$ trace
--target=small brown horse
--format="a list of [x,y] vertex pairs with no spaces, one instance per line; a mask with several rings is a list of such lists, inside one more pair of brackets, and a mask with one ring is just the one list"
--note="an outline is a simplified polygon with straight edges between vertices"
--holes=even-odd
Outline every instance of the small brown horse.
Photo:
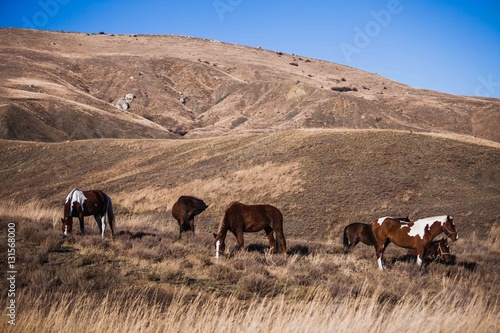
[[[344,253],[348,253],[352,251],[355,246],[361,241],[363,244],[370,245],[375,245],[376,242],[371,229],[371,224],[368,224],[356,222],[348,225],[344,228],[343,241],[344,249]],[[406,218],[395,218],[398,220],[406,222],[411,222],[407,216]]]
[[[427,262],[431,262],[441,258],[445,262],[449,262],[453,259],[448,245],[447,238],[443,238],[439,240],[434,240],[430,242],[425,249],[424,258]],[[407,255],[410,256],[417,256],[417,250],[412,248],[408,250]]]
[[72,217],[78,217],[79,219],[81,232],[85,236],[84,217],[87,216],[93,215],[97,223],[102,237],[104,237],[106,222],[106,214],[108,215],[109,223],[111,230],[112,236],[114,236],[114,220],[115,222],[111,199],[104,192],[97,190],[81,191],[77,189],[73,189],[67,196],[64,206],[64,216],[61,220],[62,224],[62,230],[65,236],[72,232]]
[[405,248],[413,248],[417,250],[417,264],[422,267],[425,249],[430,242],[438,235],[443,232],[454,241],[458,240],[458,235],[452,217],[446,215],[427,218],[408,223],[404,222],[388,217],[380,218],[372,223],[372,230],[376,243],[376,253],[379,270],[383,270],[382,261],[383,254],[388,244],[392,242],[398,246]]
[[208,207],[203,200],[190,196],[181,196],[174,204],[172,208],[172,213],[173,217],[177,220],[180,228],[179,238],[180,240],[182,232],[191,230],[193,235],[195,231],[194,224],[194,217],[204,211]]
[[244,241],[243,232],[256,232],[264,230],[268,238],[270,247],[270,253],[274,253],[275,243],[275,239],[273,233],[275,234],[281,250],[286,256],[286,242],[283,230],[283,216],[279,209],[270,205],[246,205],[239,202],[233,202],[226,211],[223,219],[219,226],[217,234],[214,233],[216,256],[218,258],[220,254],[224,252],[225,248],[225,239],[228,231],[231,231],[235,236],[240,250],[244,248]]

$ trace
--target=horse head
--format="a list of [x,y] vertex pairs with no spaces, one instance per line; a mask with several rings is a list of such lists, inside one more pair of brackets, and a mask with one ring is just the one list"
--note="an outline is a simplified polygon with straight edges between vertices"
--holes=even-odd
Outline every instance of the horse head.
[[65,217],[67,218],[61,218],[62,226],[62,231],[65,237],[66,236],[72,232],[72,219],[69,217]]
[[455,241],[458,239],[458,233],[456,230],[456,228],[452,217],[448,215],[446,221],[443,225],[443,230],[448,237]]
[[214,238],[215,254],[216,258],[219,258],[219,255],[223,253],[225,250],[225,239],[220,232],[217,234],[213,233]]
[[439,251],[438,255],[440,256],[443,261],[447,263],[452,261],[452,256],[448,245],[447,238],[441,238],[443,239],[439,240],[438,247],[438,251]]

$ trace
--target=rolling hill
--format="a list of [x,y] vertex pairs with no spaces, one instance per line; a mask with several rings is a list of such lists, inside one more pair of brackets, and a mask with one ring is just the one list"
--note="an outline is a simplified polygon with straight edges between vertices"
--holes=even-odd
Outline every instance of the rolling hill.
[[[413,88],[370,73],[337,64],[295,55],[208,40],[178,36],[84,34],[11,29],[0,29],[0,53],[2,57],[0,84],[0,138],[46,142],[98,138],[195,138],[253,132],[271,132],[284,129],[313,128],[393,129],[440,133],[456,133],[499,142],[500,102],[496,99],[457,96]],[[136,96],[127,110],[117,109],[114,105],[127,93]]]

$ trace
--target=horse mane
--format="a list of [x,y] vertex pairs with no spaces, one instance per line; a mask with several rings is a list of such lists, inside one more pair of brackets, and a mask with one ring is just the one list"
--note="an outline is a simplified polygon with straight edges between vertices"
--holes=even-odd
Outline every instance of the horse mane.
[[67,196],[65,202],[66,203],[68,203],[72,198],[75,191],[80,191],[76,188],[73,188]]
[[[226,215],[225,213],[219,225],[219,227],[217,233],[218,234],[220,234],[226,225],[226,220],[227,214]],[[235,204],[238,203],[242,204],[238,201],[233,201],[227,206],[226,211],[226,213],[227,213],[227,210]]]

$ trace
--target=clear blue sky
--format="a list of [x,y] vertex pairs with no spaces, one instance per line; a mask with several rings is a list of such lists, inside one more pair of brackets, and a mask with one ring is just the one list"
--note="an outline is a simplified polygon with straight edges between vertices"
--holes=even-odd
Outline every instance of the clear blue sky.
[[110,0],[106,1],[48,0],[12,0],[2,4],[0,27],[23,27],[45,30],[96,33],[101,32],[119,34],[178,34],[212,39],[301,55],[343,64],[379,74],[412,86],[462,95],[500,97],[500,0],[479,1],[401,0],[358,0],[302,1],[242,0],[150,1]]

